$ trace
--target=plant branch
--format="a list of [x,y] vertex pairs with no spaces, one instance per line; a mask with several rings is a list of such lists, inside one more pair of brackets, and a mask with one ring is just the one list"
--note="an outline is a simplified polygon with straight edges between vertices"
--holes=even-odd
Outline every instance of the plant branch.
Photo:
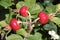
[[19,12],[19,9],[13,9],[13,12]]
[[31,15],[29,11],[27,11],[29,15],[30,26],[31,26],[32,18],[31,20]]
[[53,18],[55,15],[56,17],[56,15],[59,10],[58,10],[54,13],[47,14],[49,15],[49,19]]
[[4,36],[4,32],[2,32],[1,35],[1,40],[3,40]]
[[27,11],[29,15],[28,14],[29,22],[27,28],[27,33],[30,34],[33,28],[32,26],[31,28],[32,22],[31,15],[29,11]]

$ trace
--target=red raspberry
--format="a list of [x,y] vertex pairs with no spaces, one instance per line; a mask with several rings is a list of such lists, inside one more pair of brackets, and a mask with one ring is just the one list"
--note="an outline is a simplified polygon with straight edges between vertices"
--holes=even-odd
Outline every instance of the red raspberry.
[[46,24],[48,21],[48,15],[44,12],[39,12],[38,17],[40,18],[39,21],[41,24]]
[[28,10],[27,6],[22,6],[19,11],[20,14],[24,17],[26,17],[28,14],[27,10]]
[[10,22],[10,26],[13,30],[17,30],[21,28],[20,27],[19,24],[18,24],[16,19],[14,18],[13,19],[12,18]]

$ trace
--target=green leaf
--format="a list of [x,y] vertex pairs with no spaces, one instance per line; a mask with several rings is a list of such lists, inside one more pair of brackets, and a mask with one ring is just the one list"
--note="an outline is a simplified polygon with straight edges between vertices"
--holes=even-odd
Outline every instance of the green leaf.
[[5,27],[6,26],[6,22],[3,20],[4,21],[0,21],[0,25],[1,27]]
[[58,25],[60,28],[60,18],[56,17],[55,17],[51,19],[49,19]]
[[52,27],[48,24],[46,24],[46,26],[45,24],[43,28],[46,30],[50,30],[50,27]]
[[12,15],[15,13],[11,12],[8,14],[6,14],[6,22],[9,23],[12,18]]
[[32,18],[36,18],[38,14],[38,12],[42,11],[43,9],[43,7],[41,5],[38,4],[32,5],[31,6],[29,9],[30,14],[31,12]]
[[12,35],[8,36],[6,40],[22,40],[24,39],[20,36],[16,34],[10,34]]
[[0,5],[6,8],[12,5],[12,3],[13,5],[12,0],[0,0]]
[[0,25],[0,35],[1,33],[2,30],[1,29],[2,27]]
[[50,6],[46,7],[46,11],[49,13],[54,13],[56,10],[56,6],[54,5],[52,6]]
[[26,21],[26,18],[28,17],[19,16],[22,21]]
[[16,33],[22,35],[22,36],[26,36],[26,32],[25,29],[20,29],[16,31]]
[[60,13],[57,13],[56,16],[60,18]]
[[49,3],[53,2],[53,0],[44,0],[44,3]]
[[41,26],[41,24],[37,22],[35,23],[34,32],[36,32],[41,29],[40,28],[39,26]]
[[22,1],[18,2],[16,5],[17,9],[21,8],[21,6],[26,5],[26,3]]
[[31,14],[35,14],[38,13],[38,12],[43,10],[43,7],[41,5],[37,4],[33,5],[32,6],[29,10],[31,13]]
[[59,10],[60,10],[60,3],[56,5],[58,11]]
[[29,35],[31,36],[27,37],[27,40],[42,40],[42,35],[40,33],[36,33],[33,35]]
[[59,34],[59,39],[57,40],[60,40],[60,36]]
[[36,3],[36,0],[24,0],[26,4],[30,6]]
[[42,27],[46,30],[52,30],[57,31],[57,26],[55,24],[51,23],[49,24],[47,24]]

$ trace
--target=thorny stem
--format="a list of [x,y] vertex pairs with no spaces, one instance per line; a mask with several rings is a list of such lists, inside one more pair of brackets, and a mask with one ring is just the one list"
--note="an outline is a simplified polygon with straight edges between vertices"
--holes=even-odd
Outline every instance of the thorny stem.
[[[27,29],[27,33],[30,34],[33,29],[34,25],[34,23],[36,23],[40,18],[35,19],[32,23],[30,12],[29,14],[29,21],[31,22],[27,23],[29,22],[23,22],[19,20],[19,21],[16,22],[26,24],[28,25]],[[32,26],[32,24],[33,24],[33,25]]]
[[9,29],[9,32],[7,28],[4,28],[1,33],[1,40],[3,40],[5,32],[6,31],[8,31],[5,37],[7,38],[7,36],[10,31]]
[[[30,34],[33,29],[33,27],[31,27],[33,23],[34,23],[38,22],[36,21],[40,19],[39,18],[35,19],[32,23],[31,15],[29,11],[27,11],[28,13],[29,22],[28,22],[16,21],[19,23],[27,24],[28,25],[27,30],[28,33]],[[17,9],[12,10],[15,12],[18,12]],[[17,14],[16,19],[18,15],[19,14]]]
[[30,26],[31,26],[32,18],[31,20],[31,15],[29,11],[27,11],[29,15]]
[[[26,22],[28,22],[28,17],[26,17]],[[26,23],[26,28],[28,26]]]
[[33,28],[32,26],[31,28],[31,21],[32,23],[31,15],[29,11],[27,11],[29,15],[29,21],[27,29],[27,33],[30,34]]
[[[22,21],[18,20],[20,21],[17,21],[17,23],[28,24],[30,24],[26,21],[27,22]],[[33,22],[30,23],[32,24],[36,23],[40,18],[35,19]]]

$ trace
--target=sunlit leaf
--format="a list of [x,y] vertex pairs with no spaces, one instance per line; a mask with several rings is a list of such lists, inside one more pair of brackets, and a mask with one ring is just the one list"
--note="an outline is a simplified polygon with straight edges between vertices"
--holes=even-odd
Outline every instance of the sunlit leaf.
[[4,21],[0,21],[0,25],[1,27],[5,27],[6,26],[6,22],[3,20]]
[[51,19],[49,19],[58,25],[60,26],[60,18],[56,17],[55,17]]
[[12,0],[0,0],[0,5],[6,8],[12,5],[13,5]]
[[24,39],[20,36],[16,34],[10,34],[12,35],[8,36],[6,40],[22,40]]
[[26,32],[25,29],[20,29],[15,32],[18,34],[24,36],[26,36]]

